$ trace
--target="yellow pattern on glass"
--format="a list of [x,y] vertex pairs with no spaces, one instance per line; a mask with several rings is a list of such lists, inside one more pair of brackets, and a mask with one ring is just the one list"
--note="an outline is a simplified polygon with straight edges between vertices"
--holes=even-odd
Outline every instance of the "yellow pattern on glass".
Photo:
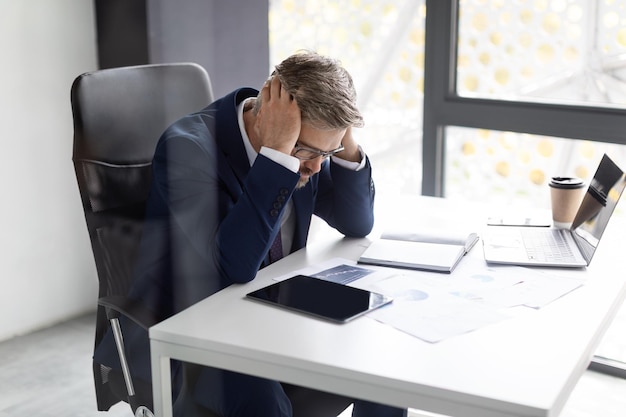
[[496,173],[503,177],[508,177],[510,174],[511,169],[509,163],[506,161],[500,161],[496,164],[495,169]]
[[541,44],[537,49],[537,57],[539,61],[543,64],[548,64],[554,60],[555,52],[553,46],[548,44]]
[[489,37],[490,40],[493,45],[498,46],[502,44],[503,38],[501,33],[497,32],[492,32]]
[[538,185],[544,184],[546,175],[545,174],[541,169],[532,169],[529,174],[529,179],[533,184]]
[[481,32],[486,30],[489,25],[489,20],[487,16],[485,14],[481,13],[476,13],[474,16],[472,23],[473,28],[477,31]]
[[533,18],[533,13],[530,9],[525,9],[520,12],[520,20],[523,24],[528,25],[532,22]]
[[510,76],[509,70],[505,68],[497,68],[494,75],[496,80],[498,84],[505,85],[508,83]]
[[399,71],[399,76],[400,80],[406,83],[410,83],[412,76],[412,72],[410,68],[406,67],[402,67]]
[[589,170],[587,167],[583,166],[578,166],[575,170],[575,175],[580,178],[588,178],[589,176]]
[[472,155],[476,153],[476,148],[474,144],[471,142],[469,141],[464,143],[462,149],[462,153],[467,156],[468,155]]
[[548,158],[552,156],[553,156],[554,151],[554,147],[551,141],[547,139],[543,139],[538,143],[537,150],[538,154],[544,157]]
[[617,33],[617,43],[622,47],[626,47],[626,28],[621,28]]
[[473,92],[478,91],[479,87],[479,82],[478,77],[477,77],[473,75],[470,75],[466,76],[463,83],[465,90],[469,92]]
[[574,63],[574,62],[578,61],[579,57],[579,52],[578,48],[571,46],[570,46],[564,49],[564,57],[566,61]]
[[561,24],[561,18],[557,15],[552,13],[545,16],[543,20],[542,26],[545,31],[550,34],[555,34],[560,30]]

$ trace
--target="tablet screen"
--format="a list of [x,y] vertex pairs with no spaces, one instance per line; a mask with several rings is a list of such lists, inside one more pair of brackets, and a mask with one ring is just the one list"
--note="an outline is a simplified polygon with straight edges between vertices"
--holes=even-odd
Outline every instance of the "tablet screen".
[[297,275],[247,294],[247,297],[279,306],[288,309],[305,313],[336,322],[343,323],[389,303],[393,299],[380,294],[313,277],[302,275]]

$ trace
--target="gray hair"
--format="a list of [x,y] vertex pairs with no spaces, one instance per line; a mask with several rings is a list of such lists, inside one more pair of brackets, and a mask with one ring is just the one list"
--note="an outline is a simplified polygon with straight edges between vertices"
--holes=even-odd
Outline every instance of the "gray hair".
[[[351,75],[341,65],[339,61],[310,51],[305,51],[290,56],[275,67],[275,71],[271,74],[278,76],[282,85],[295,99],[301,111],[302,121],[309,124],[318,129],[343,129],[351,126],[360,127],[364,125],[363,118],[356,105],[356,92]],[[256,111],[260,105],[260,100],[257,101]]]

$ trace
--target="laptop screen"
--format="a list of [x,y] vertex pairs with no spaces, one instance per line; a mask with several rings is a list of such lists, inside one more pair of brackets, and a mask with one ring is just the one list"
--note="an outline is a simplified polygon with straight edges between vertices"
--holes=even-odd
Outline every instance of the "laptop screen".
[[572,234],[586,260],[590,261],[597,247],[601,237],[626,185],[626,179],[623,172],[605,153],[582,201],[571,227]]

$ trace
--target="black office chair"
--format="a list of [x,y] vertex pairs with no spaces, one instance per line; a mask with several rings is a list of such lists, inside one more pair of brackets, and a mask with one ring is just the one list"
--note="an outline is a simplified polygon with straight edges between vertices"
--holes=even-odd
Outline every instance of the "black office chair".
[[96,323],[95,346],[99,344],[110,325],[115,338],[122,366],[122,373],[93,362],[98,410],[105,411],[120,401],[128,402],[136,416],[152,415],[152,387],[132,379],[127,365],[118,318],[123,314],[146,329],[157,322],[151,313],[136,303],[130,303],[126,297],[132,278],[132,272],[141,235],[145,204],[151,180],[151,163],[158,138],[168,125],[185,114],[201,109],[211,102],[213,97],[209,76],[200,65],[185,63],[136,66],[110,69],[86,73],[76,78],[70,90],[74,124],[73,162],[93,252],[99,283],[98,307]]

